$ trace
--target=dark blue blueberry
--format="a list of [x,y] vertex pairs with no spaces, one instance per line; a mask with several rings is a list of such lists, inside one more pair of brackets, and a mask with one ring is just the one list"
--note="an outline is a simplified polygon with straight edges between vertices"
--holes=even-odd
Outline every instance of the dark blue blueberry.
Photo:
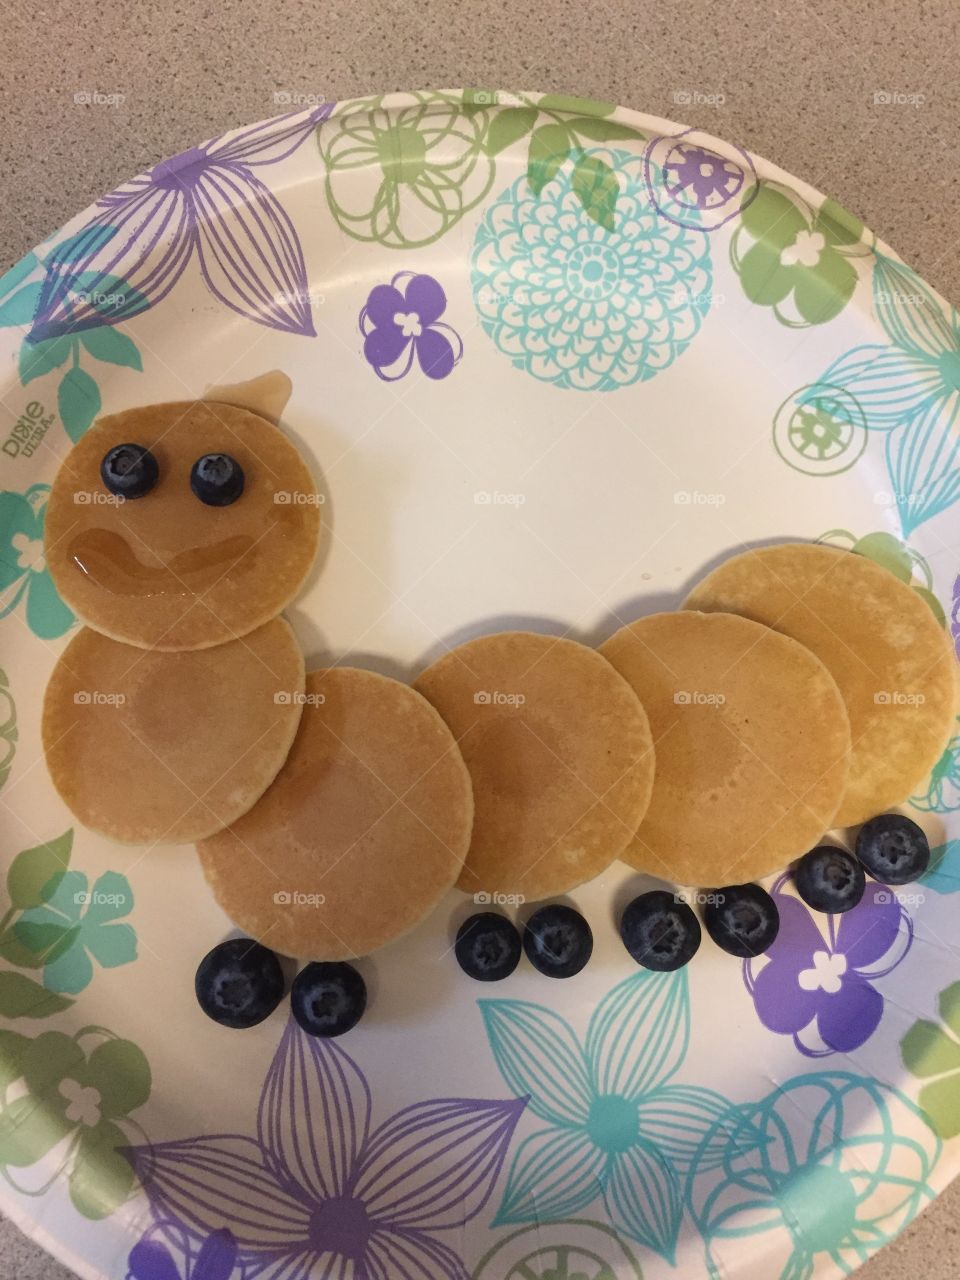
[[494,912],[480,912],[469,917],[459,928],[455,944],[455,952],[459,965],[467,975],[479,981],[491,982],[506,979],[515,969],[521,956],[521,942],[518,930],[506,917]]
[[196,497],[207,505],[219,507],[231,504],[237,500],[243,492],[245,479],[243,469],[235,459],[224,453],[210,453],[199,458],[193,465],[190,475],[190,486]]
[[908,817],[893,812],[872,818],[861,827],[856,843],[856,854],[870,875],[882,883],[889,885],[902,885],[919,879],[927,869],[930,857],[929,843],[922,829]]
[[284,994],[284,976],[277,957],[273,952],[248,938],[227,940],[213,948],[202,960],[196,972],[195,989],[198,1002],[205,1013],[216,1022],[231,1028],[248,1028],[262,1022],[276,1009]]
[[352,965],[342,962],[312,962],[299,972],[294,980],[291,992],[291,1007],[294,1018],[304,1031],[313,1036],[328,1038],[342,1035],[356,1025],[364,1013],[367,997],[364,979]]
[[795,871],[795,885],[800,898],[814,910],[834,914],[849,911],[861,901],[865,890],[865,877],[863,867],[856,857],[840,848],[823,844],[800,858]]
[[644,893],[633,899],[625,909],[620,924],[620,936],[627,950],[636,963],[650,970],[668,972],[681,968],[690,961],[700,946],[702,934],[696,915],[688,904],[680,901],[670,892],[658,890]]
[[523,948],[532,965],[542,974],[555,978],[569,978],[580,972],[590,959],[593,947],[593,936],[588,923],[579,912],[562,904],[550,904],[539,909],[527,920],[523,934]]
[[714,890],[704,910],[704,924],[711,937],[720,948],[735,956],[745,958],[754,957],[766,951],[776,938],[780,923],[778,910],[772,897],[760,885],[750,883]]
[[101,479],[110,493],[131,500],[144,496],[154,488],[159,478],[159,467],[153,454],[143,446],[132,443],[124,443],[113,447],[105,454],[100,467]]

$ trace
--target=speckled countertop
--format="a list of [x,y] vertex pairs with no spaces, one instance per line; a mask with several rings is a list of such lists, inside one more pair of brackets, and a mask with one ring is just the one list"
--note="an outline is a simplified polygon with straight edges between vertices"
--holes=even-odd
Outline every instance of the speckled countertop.
[[[960,299],[960,136],[958,38],[960,11],[954,0],[802,0],[780,6],[749,0],[477,0],[468,5],[454,0],[329,0],[310,6],[291,0],[222,0],[217,6],[178,0],[103,0],[95,8],[62,0],[16,1],[4,8],[0,270],[117,182],[208,136],[278,112],[284,91],[332,99],[395,89],[474,85],[549,90],[613,100],[709,130],[769,158],[838,199],[894,247],[952,302]],[[960,1272],[960,1182],[859,1274],[863,1280],[955,1280]],[[0,1280],[66,1280],[69,1274],[6,1223],[0,1221]]]

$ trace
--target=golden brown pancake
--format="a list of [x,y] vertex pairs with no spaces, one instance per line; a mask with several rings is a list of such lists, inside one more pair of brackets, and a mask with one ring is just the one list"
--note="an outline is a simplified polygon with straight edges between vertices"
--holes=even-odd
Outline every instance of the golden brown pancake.
[[[321,523],[315,485],[299,452],[277,427],[250,411],[231,405],[198,401],[147,406],[100,418],[68,454],[56,476],[45,512],[46,560],[60,594],[81,619],[97,631],[130,644],[174,651],[218,645],[248,633],[282,611],[298,592],[314,560]],[[159,463],[160,481],[146,496],[118,503],[101,482],[100,465],[107,450],[123,442],[149,447]],[[191,491],[189,477],[193,462],[208,452],[227,452],[242,465],[246,483],[241,498],[224,508],[205,505]]]
[[832,823],[847,781],[850,731],[842,696],[826,667],[804,646],[763,626],[733,615],[680,612],[651,615],[619,630],[599,650],[635,689],[646,709],[656,745],[657,770],[648,811],[623,856],[637,868],[678,884],[714,887],[750,880],[778,870],[817,844]]
[[948,639],[925,600],[885,568],[853,552],[817,544],[794,543],[750,551],[731,558],[699,583],[685,600],[685,608],[734,612],[768,625],[808,646],[830,670],[845,700],[852,728],[851,778],[835,821],[840,825],[857,824],[906,800],[922,783],[942,753],[953,730],[955,710],[955,662]]
[[85,627],[74,636],[54,668],[45,695],[41,730],[48,768],[57,791],[81,824],[121,842],[191,842],[218,830],[253,806],[281,768],[293,741],[302,709],[305,664],[290,625],[278,617],[240,640],[213,649],[173,653],[132,648]]
[[372,952],[415,926],[454,884],[469,845],[473,808],[469,777],[452,735],[434,709],[407,685],[365,670],[337,667],[307,674],[307,704],[288,761],[259,804],[230,828],[197,845],[203,870],[221,907],[241,929],[283,954],[312,959],[344,959]]
[[654,756],[647,718],[634,692],[596,651],[570,640],[523,632],[510,632],[478,638],[450,651],[421,674],[414,685],[439,711],[454,733],[472,779],[476,809],[472,842],[458,885],[464,892],[515,895],[531,900],[562,893],[599,874],[622,852],[645,812],[652,788]]

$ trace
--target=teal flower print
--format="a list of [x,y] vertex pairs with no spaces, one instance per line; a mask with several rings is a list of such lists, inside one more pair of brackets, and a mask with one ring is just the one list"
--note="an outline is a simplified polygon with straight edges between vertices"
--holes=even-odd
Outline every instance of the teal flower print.
[[730,1137],[723,1118],[732,1112],[729,1103],[716,1092],[690,1085],[669,1083],[682,1065],[690,1039],[690,1011],[685,972],[667,974],[640,972],[617,985],[598,1004],[590,1020],[583,1047],[571,1026],[558,1014],[538,1004],[509,1000],[479,1000],[490,1045],[504,1080],[517,1096],[529,1096],[527,1111],[546,1124],[525,1139],[516,1152],[494,1226],[570,1218],[600,1198],[615,1230],[673,1261],[682,1215],[682,1179],[695,1155],[704,1169],[722,1161]]
[[[524,174],[492,204],[478,228],[473,248],[471,281],[476,309],[483,329],[515,367],[559,387],[590,391],[611,391],[654,376],[683,353],[699,331],[711,303],[712,276],[708,235],[661,218],[644,184],[642,157],[599,148],[582,152],[576,166],[556,169],[537,194]],[[602,174],[620,189],[607,203],[603,222],[596,220],[590,192],[585,209],[584,174]]]
[[67,631],[74,622],[74,615],[59,597],[46,565],[43,546],[43,529],[49,484],[34,484],[23,493],[0,492],[0,619],[11,613],[25,600],[27,623],[33,633],[42,639],[54,639]]
[[889,342],[858,346],[839,357],[821,376],[818,383],[841,389],[855,399],[869,431],[882,433],[892,496],[899,516],[903,537],[960,498],[960,322],[955,311],[946,307],[907,266],[878,254],[873,275],[874,310]]
[[740,1268],[745,1241],[755,1238],[754,1255],[762,1258],[768,1280],[808,1280],[833,1265],[848,1275],[884,1244],[888,1243],[934,1195],[928,1180],[943,1145],[920,1110],[901,1093],[870,1078],[831,1072],[793,1077],[757,1104],[737,1108],[748,1143],[739,1142],[735,1131],[717,1161],[713,1134],[706,1135],[700,1152],[709,1158],[709,1168],[692,1161],[685,1201],[705,1242],[710,1280],[719,1280]]
[[93,960],[102,968],[113,968],[132,962],[137,956],[136,933],[130,925],[115,922],[132,911],[133,897],[127,878],[115,872],[107,872],[97,878],[91,890],[86,875],[73,871],[65,874],[45,905],[25,911],[14,929],[18,940],[32,952],[43,951],[51,937],[57,940],[47,955],[42,981],[48,990],[73,995],[85,989],[93,978]]

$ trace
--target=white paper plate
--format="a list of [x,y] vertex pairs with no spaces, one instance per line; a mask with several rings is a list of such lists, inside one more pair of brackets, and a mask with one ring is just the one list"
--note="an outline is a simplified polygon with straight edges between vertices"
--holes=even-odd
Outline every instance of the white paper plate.
[[[951,749],[914,805],[937,851],[934,870],[898,895],[872,884],[863,904],[841,920],[815,919],[781,883],[786,926],[771,954],[747,971],[707,943],[686,971],[660,976],[635,969],[616,936],[616,912],[643,882],[621,864],[573,896],[595,929],[595,958],[577,979],[555,984],[523,965],[503,987],[482,990],[460,973],[447,949],[465,905],[458,894],[411,936],[362,964],[372,1001],[362,1025],[339,1043],[309,1042],[279,1013],[243,1036],[205,1021],[192,996],[196,962],[230,927],[207,891],[191,848],[116,847],[75,826],[47,778],[38,737],[41,691],[75,621],[46,574],[42,544],[45,497],[59,462],[99,411],[185,397],[279,367],[294,380],[285,422],[329,491],[326,560],[291,614],[309,659],[349,661],[405,677],[459,638],[515,624],[596,641],[633,616],[674,604],[707,565],[746,543],[821,536],[887,562],[960,632],[955,615],[960,340],[955,313],[849,214],[761,159],[666,121],[587,101],[478,92],[405,94],[309,109],[213,140],[129,183],[78,217],[0,280],[4,421],[0,504],[4,846],[9,868],[0,941],[1,1208],[83,1276],[153,1280],[464,1280],[656,1280],[673,1275],[799,1280],[848,1272],[889,1240],[952,1178],[960,1147],[960,967],[955,938],[960,771]],[[755,978],[777,964],[776,1003],[785,1034],[768,1030]]]

